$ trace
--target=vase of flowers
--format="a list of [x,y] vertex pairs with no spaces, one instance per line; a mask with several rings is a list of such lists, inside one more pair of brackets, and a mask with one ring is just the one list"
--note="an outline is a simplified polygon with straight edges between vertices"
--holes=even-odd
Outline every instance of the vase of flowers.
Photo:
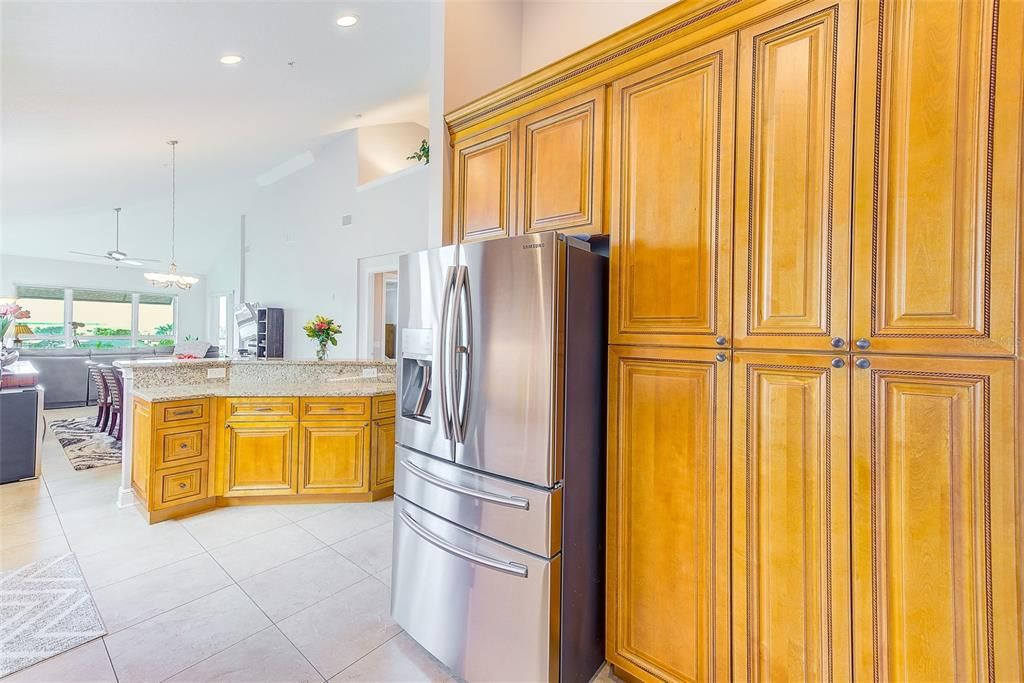
[[341,328],[331,319],[321,315],[316,315],[314,319],[306,323],[303,328],[306,333],[308,338],[318,341],[318,349],[316,354],[317,360],[322,361],[327,359],[328,353],[328,345],[337,346],[337,335],[341,333]]
[[23,320],[30,317],[30,311],[13,302],[8,304],[0,304],[0,367],[5,367],[17,361],[20,353],[16,350],[8,350],[4,341],[6,334],[12,325],[18,320]]

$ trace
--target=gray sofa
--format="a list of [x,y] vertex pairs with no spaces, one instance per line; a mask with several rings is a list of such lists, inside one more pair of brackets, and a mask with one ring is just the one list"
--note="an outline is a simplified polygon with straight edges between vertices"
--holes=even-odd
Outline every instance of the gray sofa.
[[[31,362],[39,372],[39,384],[44,387],[45,409],[83,406],[95,402],[96,397],[88,379],[87,360],[108,365],[117,360],[133,360],[173,354],[173,346],[127,349],[21,349],[20,358]],[[207,352],[207,357],[219,357],[219,348],[215,346]]]

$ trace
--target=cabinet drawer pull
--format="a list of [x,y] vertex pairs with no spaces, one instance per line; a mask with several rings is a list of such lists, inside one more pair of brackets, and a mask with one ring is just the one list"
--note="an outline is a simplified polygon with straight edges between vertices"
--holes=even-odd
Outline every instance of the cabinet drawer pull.
[[188,445],[184,442],[183,442],[179,445],[179,449],[187,449]]
[[170,414],[175,416],[192,414],[196,411],[191,408],[186,408],[182,409],[179,409],[171,411]]
[[187,486],[188,485],[184,482],[182,482],[178,484],[178,487],[181,489],[185,489]]
[[268,406],[257,406],[252,408],[253,411],[258,412],[270,412],[274,409],[273,408]]

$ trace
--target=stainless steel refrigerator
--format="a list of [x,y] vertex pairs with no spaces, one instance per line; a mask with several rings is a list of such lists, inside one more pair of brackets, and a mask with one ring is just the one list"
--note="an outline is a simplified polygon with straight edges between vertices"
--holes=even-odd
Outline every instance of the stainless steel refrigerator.
[[607,260],[579,239],[548,233],[429,250],[401,257],[399,275],[398,390],[392,614],[399,624],[434,656],[467,681],[587,681],[603,663],[604,595],[604,474]]

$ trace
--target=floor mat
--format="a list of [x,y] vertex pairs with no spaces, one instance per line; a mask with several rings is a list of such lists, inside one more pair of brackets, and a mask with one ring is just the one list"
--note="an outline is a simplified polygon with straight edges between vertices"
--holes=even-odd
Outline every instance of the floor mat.
[[75,470],[83,470],[121,462],[121,442],[95,427],[95,417],[76,417],[50,421],[48,426],[61,444],[65,453]]
[[9,674],[59,654],[104,635],[106,631],[89,592],[74,554],[64,554],[37,561],[23,567],[0,574],[0,677]]

